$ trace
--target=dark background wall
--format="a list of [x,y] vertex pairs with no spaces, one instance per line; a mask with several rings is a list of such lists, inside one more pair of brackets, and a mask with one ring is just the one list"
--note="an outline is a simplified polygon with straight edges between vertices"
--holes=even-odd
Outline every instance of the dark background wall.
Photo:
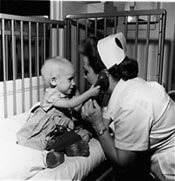
[[41,0],[22,0],[0,0],[0,13],[12,14],[17,15],[24,15],[40,16],[45,15],[49,16],[50,14],[50,1],[48,0],[41,1]]

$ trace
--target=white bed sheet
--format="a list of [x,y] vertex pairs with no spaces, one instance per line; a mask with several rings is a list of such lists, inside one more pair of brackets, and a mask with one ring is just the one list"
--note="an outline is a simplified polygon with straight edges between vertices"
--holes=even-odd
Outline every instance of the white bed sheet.
[[45,167],[44,160],[45,152],[40,151],[36,150],[16,144],[16,133],[20,128],[27,118],[30,113],[24,113],[16,116],[8,117],[10,118],[0,120],[0,142],[1,146],[0,151],[0,180],[23,180],[27,179],[36,180],[80,180],[86,176],[91,171],[103,161],[105,160],[104,153],[99,143],[96,139],[92,139],[89,143],[90,149],[90,157],[69,157],[65,156],[65,162],[53,169],[49,169]]

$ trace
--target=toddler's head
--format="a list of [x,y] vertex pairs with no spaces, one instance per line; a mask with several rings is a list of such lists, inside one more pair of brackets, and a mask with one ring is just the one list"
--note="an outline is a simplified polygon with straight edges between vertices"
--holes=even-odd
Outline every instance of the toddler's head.
[[41,69],[41,73],[43,80],[45,89],[46,88],[55,88],[62,93],[66,95],[69,95],[71,92],[75,84],[74,79],[75,72],[73,64],[68,60],[62,57],[56,56],[58,57],[52,57],[46,60],[44,64]]

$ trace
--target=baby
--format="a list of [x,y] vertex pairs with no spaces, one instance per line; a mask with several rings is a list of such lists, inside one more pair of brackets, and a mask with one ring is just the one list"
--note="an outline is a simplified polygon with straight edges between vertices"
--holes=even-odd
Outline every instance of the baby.
[[99,86],[93,87],[93,86],[88,90],[79,96],[77,91],[75,96],[70,99],[69,97],[75,87],[74,77],[75,75],[75,70],[73,64],[68,60],[64,58],[60,57],[55,57],[47,60],[46,61],[42,67],[41,72],[44,83],[45,89],[45,95],[43,101],[42,100],[41,105],[44,109],[49,110],[50,106],[54,106],[60,108],[74,108],[78,109],[83,102],[89,98],[95,96],[97,96],[99,92],[100,91]]
[[[46,150],[49,142],[50,137],[50,133],[52,133],[57,125],[62,126],[73,131],[74,127],[74,122],[71,115],[72,109],[79,110],[82,103],[91,97],[97,96],[100,90],[99,86],[93,86],[83,94],[79,95],[77,90],[74,96],[70,98],[71,95],[74,90],[75,86],[74,78],[75,74],[75,70],[73,64],[68,60],[64,58],[60,57],[54,57],[47,59],[41,69],[41,73],[44,85],[45,90],[43,99],[40,104],[40,105],[29,118],[17,134],[18,143],[26,146],[40,150]],[[48,167],[52,168],[58,165],[64,161],[62,153],[57,152],[53,151],[49,151],[46,157],[46,162]],[[87,131],[82,129],[78,133],[82,138],[82,140],[89,141],[89,135]],[[82,145],[82,150],[88,150],[86,145]],[[86,155],[88,153],[82,153]]]

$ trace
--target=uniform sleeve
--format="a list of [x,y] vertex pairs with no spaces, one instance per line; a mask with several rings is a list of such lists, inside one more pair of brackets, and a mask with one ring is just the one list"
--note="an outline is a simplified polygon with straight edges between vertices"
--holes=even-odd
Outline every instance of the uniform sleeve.
[[60,95],[58,91],[47,91],[45,94],[43,101],[41,102],[41,106],[43,110],[47,112],[49,109],[50,111],[50,109],[54,104],[54,103],[60,99]]
[[123,104],[120,108],[118,113],[117,116],[114,116],[115,137],[115,146],[120,149],[134,151],[143,151],[148,149],[149,145],[149,131],[150,127],[151,119],[148,113],[142,108],[137,105],[129,104]]

